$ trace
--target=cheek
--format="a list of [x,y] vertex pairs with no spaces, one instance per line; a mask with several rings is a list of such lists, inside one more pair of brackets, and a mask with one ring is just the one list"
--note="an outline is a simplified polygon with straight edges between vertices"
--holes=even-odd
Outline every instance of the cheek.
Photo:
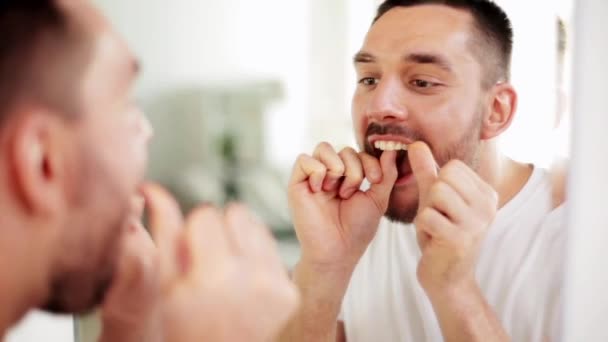
[[445,101],[445,102],[426,103],[419,107],[416,122],[422,136],[426,140],[434,146],[440,148],[460,140],[463,134],[466,134],[471,125],[471,121],[475,115],[474,111],[457,103]]
[[126,193],[131,193],[141,180],[143,176],[145,165],[145,152],[139,138],[130,126],[125,120],[117,120],[112,123],[108,135],[103,143],[103,158],[106,169],[120,189]]
[[352,100],[351,109],[351,114],[355,136],[360,148],[363,148],[364,143],[365,133],[369,124],[367,116],[365,114],[365,101],[361,95],[355,93]]

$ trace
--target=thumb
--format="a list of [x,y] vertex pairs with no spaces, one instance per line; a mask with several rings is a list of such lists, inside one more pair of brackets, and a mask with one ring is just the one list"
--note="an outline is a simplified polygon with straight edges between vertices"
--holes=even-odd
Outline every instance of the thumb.
[[411,168],[418,186],[419,196],[419,208],[422,208],[426,206],[428,194],[431,187],[437,178],[437,164],[430,149],[426,143],[419,141],[408,146],[408,156]]
[[178,248],[182,231],[183,221],[183,217],[178,204],[168,192],[158,185],[151,184],[147,184],[142,187],[142,192],[146,201],[146,206],[148,210],[149,224],[149,228],[152,236],[159,250],[161,267],[161,278],[163,282],[173,279],[177,273],[176,257],[179,249]]
[[380,183],[372,184],[370,188],[366,193],[377,205],[381,211],[381,214],[384,214],[388,205],[390,195],[398,176],[396,161],[397,152],[393,151],[384,151],[380,158],[380,161],[382,173],[382,180]]
[[137,221],[129,222],[123,239],[118,261],[112,283],[102,306],[104,320],[119,321],[125,323],[134,321],[152,307],[159,288],[156,248],[145,229]]

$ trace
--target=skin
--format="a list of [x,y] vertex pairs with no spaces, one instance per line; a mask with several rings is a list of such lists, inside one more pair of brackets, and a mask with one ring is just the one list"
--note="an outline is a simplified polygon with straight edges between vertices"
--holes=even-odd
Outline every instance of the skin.
[[[234,205],[223,211],[211,207],[199,208],[184,219],[171,196],[157,186],[143,183],[147,159],[147,146],[152,134],[150,125],[131,97],[131,88],[138,73],[138,64],[128,47],[99,12],[86,1],[62,0],[57,2],[68,18],[70,28],[78,39],[71,62],[82,68],[60,64],[53,68],[53,75],[77,85],[71,99],[53,98],[53,103],[70,100],[78,115],[72,118],[60,109],[24,96],[12,106],[0,131],[0,185],[5,191],[0,192],[0,206],[4,214],[0,228],[0,303],[0,336],[31,308],[43,308],[57,312],[80,313],[101,305],[104,328],[101,341],[229,341],[240,340],[265,341],[275,336],[297,306],[298,295],[282,267],[275,243],[267,229],[245,207]],[[149,210],[154,243],[139,222],[145,200]]]
[[3,329],[12,324],[30,307],[42,307],[58,312],[82,312],[98,304],[109,285],[116,266],[121,240],[131,208],[131,200],[141,182],[145,169],[147,144],[151,134],[151,129],[141,112],[130,100],[129,88],[136,73],[132,59],[121,40],[114,39],[99,16],[91,16],[92,10],[81,2],[64,1],[59,4],[67,13],[80,13],[70,17],[70,24],[81,28],[81,35],[88,41],[73,48],[79,53],[88,48],[91,58],[78,60],[84,67],[75,101],[79,116],[69,120],[66,114],[36,101],[25,98],[13,106],[0,135],[1,161],[0,181],[5,189],[0,196],[0,204],[6,212],[2,232],[3,269],[2,296],[7,297],[0,322]]
[[104,329],[100,341],[235,341],[240,340],[263,341],[273,340],[297,307],[298,298],[296,290],[286,273],[276,252],[277,246],[267,228],[245,207],[235,204],[228,206],[224,211],[211,207],[202,207],[183,217],[175,200],[163,189],[154,185],[146,185],[143,191],[150,214],[150,227],[156,247],[140,225],[135,221],[130,232],[119,272],[123,279],[112,287],[103,306]]
[[[355,66],[360,82],[353,98],[353,124],[361,152],[348,148],[337,152],[327,143],[320,143],[312,155],[301,155],[295,164],[289,189],[289,199],[296,230],[302,247],[302,256],[292,276],[302,292],[302,306],[283,334],[283,341],[345,341],[343,324],[337,322],[337,316],[353,270],[374,236],[381,217],[386,214],[389,218],[414,223],[422,255],[417,272],[418,280],[432,303],[446,341],[506,341],[508,337],[480,290],[474,276],[475,266],[480,246],[497,210],[517,194],[531,174],[532,168],[503,157],[496,148],[496,138],[509,127],[515,112],[517,96],[512,86],[502,81],[485,88],[484,68],[471,48],[475,32],[472,28],[472,17],[467,12],[440,5],[421,5],[412,7],[392,9],[377,21],[369,31],[360,53],[355,58]],[[372,148],[377,139],[409,144],[406,158],[392,151],[383,153]],[[359,189],[364,177],[370,181],[372,187],[365,192]]]

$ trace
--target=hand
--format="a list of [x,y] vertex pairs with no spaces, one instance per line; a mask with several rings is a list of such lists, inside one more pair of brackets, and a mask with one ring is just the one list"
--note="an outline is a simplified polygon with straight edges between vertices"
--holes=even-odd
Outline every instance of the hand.
[[418,279],[428,293],[445,290],[458,286],[467,286],[475,281],[475,268],[480,247],[486,232],[496,215],[498,198],[493,188],[482,180],[477,174],[461,161],[455,160],[448,163],[438,172],[436,163],[428,146],[420,141],[408,147],[409,160],[419,189],[419,210],[414,222],[416,226],[419,245],[422,251],[422,257],[418,266]]
[[247,209],[240,205],[232,205],[223,212],[211,207],[200,208],[192,212],[184,221],[176,203],[165,191],[156,186],[147,186],[144,191],[150,212],[150,227],[159,249],[160,263],[164,338],[170,342],[207,341],[268,341],[275,338],[297,307],[298,297],[295,287],[290,281],[278,255],[276,245],[269,232]]
[[[288,190],[289,202],[296,231],[302,250],[302,260],[317,265],[328,266],[345,265],[349,268],[353,268],[375,235],[380,220],[387,208],[390,194],[397,177],[397,169],[395,163],[396,151],[384,152],[380,160],[364,153],[358,153],[351,148],[345,148],[338,154],[328,143],[321,143],[315,150],[312,156],[302,154],[297,160],[294,167]],[[371,182],[371,188],[365,192],[359,189],[365,177]]]
[[143,342],[162,341],[161,316],[159,305],[160,286],[159,269],[159,257],[155,246],[151,238],[142,225],[140,220],[143,209],[143,198],[133,198],[133,213],[127,224],[117,267],[113,282],[102,304],[101,315],[103,330],[99,341],[116,342]]

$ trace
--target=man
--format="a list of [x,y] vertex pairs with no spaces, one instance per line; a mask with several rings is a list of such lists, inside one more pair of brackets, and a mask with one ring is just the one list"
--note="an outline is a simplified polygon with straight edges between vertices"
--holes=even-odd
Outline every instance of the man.
[[[0,227],[0,337],[32,307],[63,313],[81,313],[103,303],[104,341],[229,341],[242,340],[265,341],[274,336],[296,307],[296,292],[282,268],[274,244],[267,230],[243,207],[235,205],[223,211],[208,207],[198,209],[184,220],[171,197],[155,185],[142,186],[150,129],[148,123],[131,98],[131,88],[139,67],[121,38],[114,33],[106,20],[85,0],[13,0],[0,3],[0,176],[2,217]],[[139,193],[145,197],[150,213],[151,230],[157,241],[156,248],[137,222],[144,203],[135,199]]]
[[[499,153],[496,140],[509,126],[514,116],[518,96],[508,80],[513,32],[508,17],[497,5],[487,0],[387,0],[380,6],[375,20],[354,60],[359,82],[353,98],[353,121],[360,152],[347,148],[337,152],[328,143],[320,143],[312,155],[301,155],[295,164],[289,188],[290,207],[303,254],[292,275],[302,294],[302,306],[283,334],[284,341],[530,341],[553,341],[559,338],[564,245],[564,211],[562,203],[552,206],[551,181],[546,171],[508,159]],[[364,191],[360,187],[365,177],[371,185]]]

